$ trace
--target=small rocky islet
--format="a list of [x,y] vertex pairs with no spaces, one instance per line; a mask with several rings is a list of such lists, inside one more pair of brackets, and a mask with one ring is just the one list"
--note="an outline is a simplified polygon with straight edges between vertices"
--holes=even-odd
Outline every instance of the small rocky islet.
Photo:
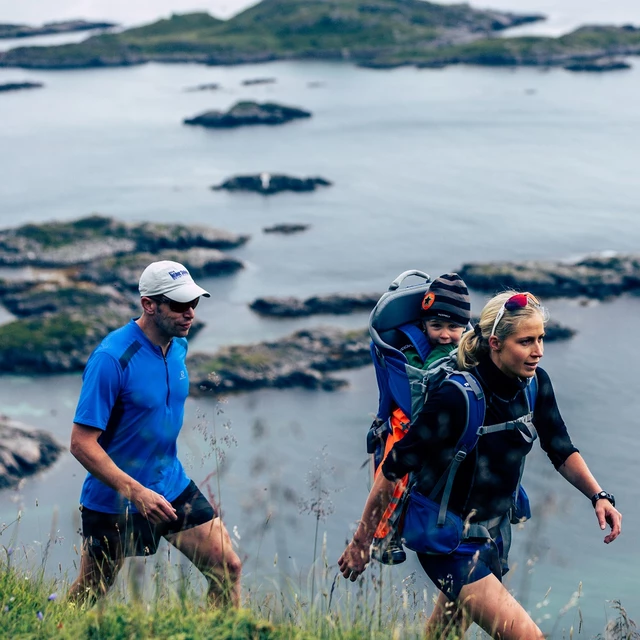
[[296,223],[279,223],[269,227],[265,227],[261,230],[265,233],[270,234],[278,234],[289,235],[302,232],[307,230],[312,226],[308,224]]
[[312,114],[308,111],[299,108],[273,103],[259,103],[252,101],[242,101],[235,104],[227,111],[211,110],[190,118],[184,119],[183,124],[208,128],[235,128],[243,126],[268,125],[272,126],[284,124],[294,120],[310,118]]
[[40,88],[44,87],[44,83],[26,81],[24,82],[14,82],[4,83],[0,84],[0,93],[5,93]]
[[564,69],[569,71],[578,72],[600,73],[604,72],[631,69],[632,65],[622,59],[606,56],[608,57],[600,57],[592,59],[580,60],[575,60],[568,64],[564,65]]
[[331,182],[321,177],[298,177],[274,173],[264,172],[259,174],[234,176],[217,185],[213,186],[212,190],[222,190],[234,192],[251,192],[266,195],[271,195],[287,191],[292,192],[309,192],[314,191],[319,187],[331,186]]

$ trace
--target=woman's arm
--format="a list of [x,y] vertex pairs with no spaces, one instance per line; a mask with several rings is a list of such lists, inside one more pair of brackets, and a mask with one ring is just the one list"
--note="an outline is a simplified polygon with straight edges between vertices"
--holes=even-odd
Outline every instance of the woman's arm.
[[339,568],[344,577],[354,582],[359,575],[363,573],[369,561],[369,550],[378,524],[389,502],[397,482],[386,479],[382,473],[378,473],[367,499],[359,525],[352,539],[338,561]]
[[[601,491],[601,487],[592,474],[582,456],[578,452],[573,452],[558,469],[561,475],[588,498]],[[612,531],[604,538],[604,542],[608,544],[617,538],[621,531],[622,514],[606,499],[601,499],[596,502],[595,513],[601,529],[605,529],[608,523]]]

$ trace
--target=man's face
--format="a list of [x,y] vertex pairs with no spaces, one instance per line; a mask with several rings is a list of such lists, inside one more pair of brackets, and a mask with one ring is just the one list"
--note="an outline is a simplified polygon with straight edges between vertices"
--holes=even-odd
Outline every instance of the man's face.
[[156,306],[156,312],[153,317],[159,330],[168,337],[186,337],[195,318],[195,308],[199,301],[199,297],[187,303],[181,303],[173,301],[163,297],[161,301],[155,300]]

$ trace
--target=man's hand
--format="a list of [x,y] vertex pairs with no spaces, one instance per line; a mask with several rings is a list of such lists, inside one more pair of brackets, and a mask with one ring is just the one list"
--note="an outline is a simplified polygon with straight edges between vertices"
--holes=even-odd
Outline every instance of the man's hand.
[[345,578],[353,582],[363,573],[369,561],[370,556],[369,551],[369,545],[363,546],[352,540],[347,547],[339,559],[338,563],[340,571]]
[[175,510],[170,503],[161,495],[145,487],[140,487],[130,498],[140,513],[153,524],[158,524],[177,520],[177,515]]
[[607,523],[611,528],[611,532],[604,538],[604,542],[608,544],[617,538],[621,531],[622,514],[606,499],[599,499],[596,503],[595,511],[601,530],[606,530]]

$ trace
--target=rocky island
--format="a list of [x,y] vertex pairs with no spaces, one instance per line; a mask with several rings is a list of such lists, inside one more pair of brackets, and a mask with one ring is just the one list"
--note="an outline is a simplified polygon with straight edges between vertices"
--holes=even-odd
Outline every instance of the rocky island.
[[242,86],[250,86],[268,84],[272,84],[276,82],[276,78],[270,77],[265,77],[263,78],[256,78],[246,79],[241,82]]
[[602,72],[618,70],[626,70],[631,68],[631,65],[622,59],[611,57],[603,57],[587,60],[576,60],[564,66],[564,69],[576,72]]
[[332,182],[320,177],[310,177],[302,178],[290,176],[282,174],[273,174],[264,172],[256,175],[235,176],[226,180],[219,185],[211,187],[213,190],[244,191],[258,193],[264,195],[270,195],[286,191],[297,192],[310,192],[315,190],[319,186],[330,186]]
[[0,490],[15,487],[23,478],[41,471],[55,462],[64,448],[54,440],[49,433],[39,430],[35,430],[28,426],[0,414]]
[[280,298],[276,297],[265,297],[256,299],[249,305],[251,309],[262,315],[277,317],[296,317],[323,314],[344,315],[359,311],[371,311],[380,298],[380,294],[330,294],[328,295],[314,296],[303,300],[293,297]]
[[302,330],[280,340],[245,346],[239,345],[224,347],[212,355],[195,353],[188,358],[192,394],[207,392],[220,393],[257,390],[263,388],[281,388],[302,387],[312,389],[334,390],[345,385],[344,381],[330,376],[334,371],[364,366],[371,362],[368,331],[364,329],[355,331],[343,331],[339,329],[326,327],[310,330]]
[[14,91],[30,89],[41,88],[45,85],[42,83],[30,82],[24,81],[26,82],[12,82],[8,83],[0,84],[0,93]]
[[560,37],[497,37],[504,29],[545,19],[540,15],[475,9],[466,4],[441,5],[421,0],[264,0],[225,21],[203,13],[176,15],[144,26],[91,37],[81,43],[44,47],[23,47],[0,53],[0,66],[55,69],[133,65],[149,62],[196,62],[211,65],[255,63],[277,60],[342,60],[373,68],[388,68],[406,65],[437,67],[454,64],[561,67],[605,57],[640,54],[640,29],[630,26],[585,26]]
[[213,91],[220,89],[221,85],[217,83],[206,83],[186,88],[185,91],[190,92]]
[[206,112],[194,117],[185,119],[184,124],[202,126],[208,128],[232,128],[249,125],[280,125],[298,119],[310,118],[312,114],[302,109],[273,103],[258,103],[250,101],[243,101],[235,104],[226,112],[215,110]]
[[192,247],[200,247],[224,250],[239,247],[248,242],[248,237],[209,227],[150,223],[131,224],[97,215],[68,222],[54,222],[39,224],[27,224],[19,227],[0,230],[0,266],[15,266],[62,267],[88,263],[105,257],[140,252],[156,252],[166,249],[177,249],[182,250]]
[[494,292],[509,288],[533,292],[541,297],[566,297],[571,298],[584,296],[601,300],[620,295],[627,292],[640,293],[640,255],[594,255],[572,262],[550,261],[542,261],[475,263],[464,264],[458,271],[469,287],[483,291]]
[[263,228],[263,233],[277,233],[286,235],[291,234],[297,233],[305,231],[309,229],[311,225],[307,224],[289,223],[281,223],[268,227]]

